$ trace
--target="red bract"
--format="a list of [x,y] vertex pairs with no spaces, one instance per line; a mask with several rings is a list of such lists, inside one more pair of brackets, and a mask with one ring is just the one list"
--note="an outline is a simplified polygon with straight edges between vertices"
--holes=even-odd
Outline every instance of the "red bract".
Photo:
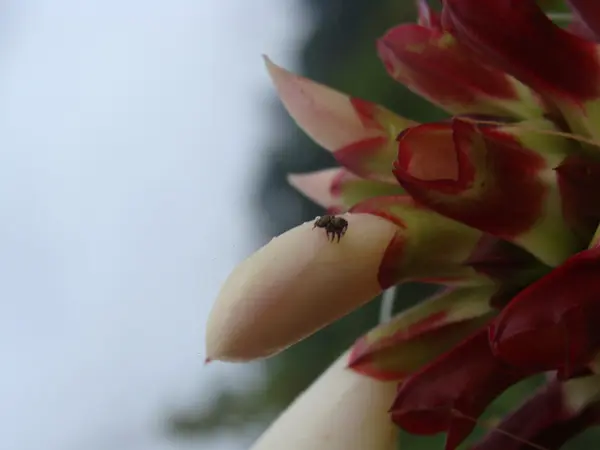
[[478,54],[482,61],[486,61],[514,76],[542,93],[556,95],[580,102],[596,99],[600,93],[600,69],[596,44],[561,29],[550,20],[533,0],[445,0],[442,19],[445,28],[457,37],[459,41]]
[[600,3],[596,0],[566,0],[570,6],[579,21],[585,24],[586,28],[592,32],[595,39],[600,39]]
[[487,235],[483,235],[477,246],[466,262],[466,264],[474,268],[475,270],[488,276],[492,279],[504,283],[509,283],[516,280],[523,271],[532,271],[538,273],[543,273],[546,269],[531,254],[505,241],[486,234]]
[[501,237],[510,239],[530,229],[541,213],[546,189],[536,176],[545,166],[543,158],[523,148],[514,140],[507,136],[495,136],[489,128],[480,129],[475,125],[458,120],[447,123],[430,123],[410,128],[399,136],[398,159],[394,165],[394,173],[401,185],[415,198],[442,214]]
[[464,263],[476,247],[481,238],[481,232],[438,214],[417,203],[411,197],[402,195],[371,198],[355,205],[350,209],[350,213],[365,213],[382,217],[398,226],[396,233],[387,246],[379,267],[378,280],[383,290],[402,281],[416,280],[458,285],[473,285],[490,284],[490,280],[486,277],[478,274],[475,270]]
[[516,117],[540,116],[541,111],[536,99],[528,90],[513,78],[498,70],[481,64],[476,60],[468,49],[463,46],[451,35],[434,26],[430,27],[413,24],[406,24],[392,28],[377,43],[378,52],[389,74],[415,92],[453,113],[474,113]]
[[574,154],[566,159],[555,169],[562,200],[563,214],[568,223],[582,236],[588,236],[595,231],[600,219],[600,162],[590,160]]
[[512,297],[524,287],[547,273],[550,269],[526,251],[508,242],[489,235],[483,235],[472,253],[464,263],[473,268],[476,272],[485,275],[497,283],[497,288],[490,300],[490,304],[499,308],[505,306]]
[[600,248],[593,248],[581,252],[567,260],[564,264],[524,290],[513,299],[490,326],[490,340],[494,353],[506,362],[533,370],[540,371],[559,369],[563,377],[569,377],[590,361],[600,348]]
[[396,183],[388,183],[361,178],[344,168],[330,168],[307,174],[288,174],[288,182],[307,197],[324,208],[332,214],[340,214],[360,202],[374,197],[403,194],[403,189]]
[[600,421],[600,407],[597,397],[598,376],[592,376],[564,383],[552,382],[543,388],[517,410],[505,419],[480,442],[470,450],[527,450],[535,448],[542,448],[546,450],[557,450],[570,439]]
[[[574,252],[585,247],[585,238],[577,237],[556,203],[561,203],[553,169],[569,153],[570,145],[561,138],[519,132],[517,127],[479,126],[457,118],[450,122],[424,124],[408,128],[398,138],[398,158],[394,164],[394,174],[407,193],[436,212],[498,237],[512,241],[526,249],[548,264],[557,265]],[[550,146],[555,149],[553,153],[543,154]]]
[[575,16],[566,29],[570,32],[582,38],[592,40],[596,40],[596,37],[593,31],[589,29],[589,27],[581,20]]
[[489,322],[495,312],[489,304],[497,289],[494,285],[471,288],[448,289],[405,311],[389,321],[378,326],[355,342],[347,364],[355,371],[382,380],[402,380],[442,353],[448,350],[472,333]]
[[355,173],[366,178],[376,179],[386,181],[386,175],[375,176],[372,174],[377,172],[385,174],[389,161],[385,157],[385,149],[389,140],[389,131],[380,122],[386,120],[381,118],[389,115],[385,109],[377,105],[367,101],[356,98],[352,98],[348,100],[354,110],[356,117],[360,122],[365,130],[370,130],[371,133],[378,132],[379,136],[366,137],[340,147],[334,151],[334,156],[341,165],[350,169]]
[[528,375],[525,371],[507,366],[492,355],[487,338],[487,331],[483,329],[407,379],[400,386],[396,398],[390,412],[394,422],[409,433],[421,435],[431,435],[447,431],[446,450],[453,450],[468,436],[475,426],[475,420],[499,394]]

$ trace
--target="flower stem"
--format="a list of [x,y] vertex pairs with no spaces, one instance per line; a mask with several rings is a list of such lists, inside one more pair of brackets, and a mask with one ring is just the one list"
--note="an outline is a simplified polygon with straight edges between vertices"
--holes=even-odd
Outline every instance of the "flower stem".
[[383,295],[380,308],[379,321],[381,323],[387,322],[392,318],[396,291],[396,287],[395,286],[386,290]]

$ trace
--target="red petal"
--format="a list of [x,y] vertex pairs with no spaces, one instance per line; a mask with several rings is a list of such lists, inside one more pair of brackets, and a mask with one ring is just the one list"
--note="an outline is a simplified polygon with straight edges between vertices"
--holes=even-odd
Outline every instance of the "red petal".
[[575,252],[585,248],[591,236],[590,230],[586,235],[578,235],[563,215],[561,198],[554,168],[573,150],[563,138],[548,137],[541,133],[534,133],[519,126],[482,126],[460,119],[455,119],[450,122],[426,124],[409,128],[398,136],[398,157],[394,165],[394,174],[407,193],[419,202],[438,213],[482,231],[512,242],[525,249],[550,266],[557,266]]
[[574,17],[574,18],[569,24],[566,29],[570,32],[580,37],[591,40],[596,40],[596,37],[593,31],[589,29],[589,27],[582,21],[578,17]]
[[442,18],[444,27],[457,37],[460,42],[479,54],[483,60],[514,76],[540,92],[559,96],[580,102],[597,98],[600,94],[600,70],[596,44],[561,29],[550,20],[533,0],[495,0],[491,1],[471,0],[445,0]]
[[453,113],[475,113],[502,116],[515,116],[524,117],[541,114],[538,103],[525,86],[498,70],[483,64],[475,58],[471,51],[458,43],[453,36],[438,29],[414,24],[407,24],[392,28],[377,42],[379,56],[391,76],[412,90]]
[[580,410],[572,410],[564,393],[564,384],[554,381],[545,387],[509,416],[497,427],[498,431],[493,430],[481,441],[470,450],[527,450],[535,448],[543,448],[549,450],[557,450],[567,441],[591,426],[598,423],[600,419],[600,408],[597,403]]
[[545,165],[544,158],[524,148],[510,136],[485,128],[478,129],[475,125],[455,119],[452,123],[438,123],[426,124],[410,128],[399,136],[398,159],[394,165],[394,174],[406,191],[416,199],[439,213],[499,237],[510,239],[530,229],[537,221],[542,211],[545,188],[536,175]]
[[381,324],[356,341],[349,359],[349,367],[358,372],[382,380],[402,380],[441,354],[449,350],[467,336],[487,324],[495,313],[489,302],[497,289],[493,285],[471,288],[447,289],[404,311],[387,322]]
[[375,158],[382,152],[382,148],[386,146],[388,138],[382,136],[370,138],[355,142],[340,148],[333,153],[336,161],[356,174],[364,178],[380,180],[389,183],[391,176],[387,174],[391,173],[391,161],[382,160],[382,164],[378,164],[374,167]]
[[594,35],[596,39],[600,39],[600,3],[596,0],[566,0],[579,21],[583,22],[586,26]]
[[354,97],[350,97],[350,102],[356,113],[361,122],[365,128],[378,128],[383,129],[383,128],[376,118],[376,116],[380,107],[377,105],[368,101]]
[[494,353],[511,364],[538,371],[559,369],[567,378],[590,361],[600,346],[600,247],[578,253],[549,274],[519,293],[500,314],[490,327],[490,339]]
[[479,274],[472,268],[463,263],[472,253],[479,241],[482,233],[461,223],[437,214],[407,195],[372,197],[357,204],[350,209],[350,213],[366,213],[376,215],[391,221],[398,227],[393,239],[389,242],[379,268],[378,279],[383,290],[404,281],[419,281],[461,285],[473,285],[490,284],[489,278]]
[[506,241],[484,234],[465,264],[473,268],[478,272],[485,275],[498,283],[499,287],[490,300],[492,305],[500,309],[506,305],[518,292],[548,272],[549,268],[528,252]]
[[506,389],[526,376],[525,372],[514,370],[503,364],[492,355],[487,338],[487,330],[483,329],[464,341],[452,350],[410,377],[400,385],[396,399],[391,409],[392,420],[409,433],[421,435],[431,435],[447,431],[446,450],[453,450],[468,436],[474,427],[474,421],[494,399]]
[[485,233],[482,237],[476,248],[465,263],[476,269],[478,272],[483,273],[495,280],[501,281],[504,283],[510,283],[517,273],[539,267],[539,262],[529,253],[520,248],[513,245],[506,241],[499,239]]

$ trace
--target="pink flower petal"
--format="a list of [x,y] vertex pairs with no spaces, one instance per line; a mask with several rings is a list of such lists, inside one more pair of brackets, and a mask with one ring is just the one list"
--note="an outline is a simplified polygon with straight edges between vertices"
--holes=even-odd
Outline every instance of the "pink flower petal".
[[310,199],[319,205],[328,208],[336,207],[341,209],[345,209],[341,199],[337,192],[332,190],[333,182],[341,175],[351,178],[360,179],[360,178],[340,168],[333,168],[305,174],[292,174],[288,175],[288,180],[291,185]]
[[391,166],[395,156],[395,145],[394,140],[398,133],[415,122],[400,117],[383,107],[367,101],[351,97],[316,82],[292,73],[276,65],[265,57],[266,66],[278,92],[280,98],[289,113],[299,126],[317,143],[334,154],[339,163],[361,177],[383,181],[392,182]]
[[344,168],[332,168],[306,174],[293,174],[288,176],[289,183],[316,203],[331,211],[346,211],[351,207],[360,202],[373,197],[403,194],[403,188],[396,182],[388,183],[360,178]]

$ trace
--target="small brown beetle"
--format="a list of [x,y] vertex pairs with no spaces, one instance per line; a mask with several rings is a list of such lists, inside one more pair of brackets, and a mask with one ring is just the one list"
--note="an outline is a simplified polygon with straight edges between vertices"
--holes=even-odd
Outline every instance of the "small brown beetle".
[[344,218],[331,215],[325,215],[316,218],[314,223],[313,230],[315,227],[327,229],[325,230],[329,240],[330,235],[333,243],[335,236],[337,236],[337,241],[339,242],[341,238],[346,232],[348,228],[348,222]]

